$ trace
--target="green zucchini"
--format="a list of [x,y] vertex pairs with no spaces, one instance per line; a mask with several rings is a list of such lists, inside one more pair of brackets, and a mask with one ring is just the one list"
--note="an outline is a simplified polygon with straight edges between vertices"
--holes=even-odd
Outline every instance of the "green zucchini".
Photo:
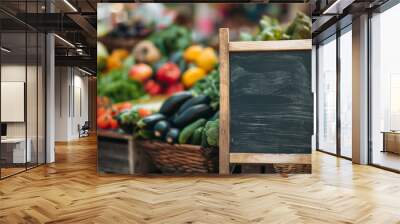
[[169,116],[175,113],[179,108],[182,104],[188,100],[193,97],[192,93],[187,91],[183,91],[185,92],[180,92],[175,94],[167,99],[162,105],[159,112],[162,114],[166,115],[164,116]]
[[202,135],[202,134],[204,127],[200,126],[202,127],[197,128],[194,132],[191,138],[191,144],[196,145],[201,145]]
[[179,140],[178,138],[180,144],[183,144],[187,143],[190,138],[193,134],[197,128],[204,126],[207,121],[205,121],[207,120],[202,118],[200,119],[199,119],[187,126],[182,130],[179,136]]
[[166,118],[163,114],[157,113],[156,113],[143,118],[137,122],[137,126],[140,128],[149,130],[153,128],[153,127],[157,122],[161,120],[165,120]]
[[170,126],[168,121],[164,120],[161,120],[157,122],[154,126],[154,136],[159,137],[159,138],[165,136],[165,135],[168,131]]
[[193,122],[201,118],[207,118],[211,116],[212,112],[212,108],[209,106],[205,104],[198,104],[200,105],[195,105],[187,109],[173,118],[173,123],[176,127],[180,128],[184,127]]
[[167,133],[165,138],[166,142],[171,143],[169,144],[177,143],[178,141],[179,135],[179,131],[180,133],[179,129],[175,128],[170,128]]
[[201,95],[194,97],[188,100],[184,103],[182,105],[179,109],[177,113],[176,114],[178,115],[185,111],[187,109],[195,105],[202,104],[209,104],[211,99],[210,98],[209,96],[205,95]]

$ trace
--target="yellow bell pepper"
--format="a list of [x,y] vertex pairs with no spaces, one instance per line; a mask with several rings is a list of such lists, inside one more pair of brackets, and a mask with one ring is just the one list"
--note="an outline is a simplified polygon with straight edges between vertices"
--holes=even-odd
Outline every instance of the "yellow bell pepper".
[[182,77],[182,81],[185,87],[188,88],[192,87],[196,82],[202,79],[206,76],[206,72],[204,69],[197,67],[193,67],[191,68],[190,68],[186,71],[185,72]]
[[196,59],[196,65],[202,68],[206,71],[209,71],[213,69],[218,62],[218,58],[213,48],[209,47],[206,47]]
[[113,51],[111,55],[112,56],[114,56],[118,58],[122,61],[124,59],[129,56],[129,52],[127,50],[123,49],[117,49]]
[[129,52],[124,49],[117,49],[112,52],[112,53],[107,59],[107,67],[109,70],[116,69],[120,68],[122,66],[122,62],[125,58],[129,56]]
[[121,61],[118,57],[114,56],[111,56],[107,58],[107,66],[108,70],[111,70],[120,68],[122,66],[122,62]]
[[192,45],[185,50],[183,55],[184,59],[188,62],[194,62],[196,60],[203,50],[203,47],[199,45]]

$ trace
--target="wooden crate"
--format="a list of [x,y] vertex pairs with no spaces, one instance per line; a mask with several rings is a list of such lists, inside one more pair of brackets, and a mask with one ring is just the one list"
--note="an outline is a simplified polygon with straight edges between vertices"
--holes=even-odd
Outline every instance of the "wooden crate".
[[98,163],[97,165],[99,174],[100,173],[133,174],[143,174],[155,172],[155,167],[149,158],[139,147],[135,147],[133,135],[119,134],[111,131],[107,131],[99,130],[98,135]]

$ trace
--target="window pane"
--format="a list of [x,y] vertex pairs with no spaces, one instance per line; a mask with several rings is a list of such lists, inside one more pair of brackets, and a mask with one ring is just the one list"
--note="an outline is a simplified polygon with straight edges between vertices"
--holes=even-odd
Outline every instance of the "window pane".
[[352,34],[351,30],[341,35],[340,40],[340,70],[341,68],[340,77],[340,110],[341,132],[341,155],[351,158],[352,156]]
[[372,19],[372,53],[371,96],[371,117],[372,123],[371,127],[372,139],[372,163],[398,170],[400,170],[400,113],[399,109],[400,83],[400,66],[398,54],[400,47],[398,39],[400,33],[400,29],[393,29],[393,27],[397,27],[400,20],[400,5],[397,5],[392,8],[380,14],[374,15]]
[[319,138],[318,145],[319,149],[332,153],[336,153],[336,42],[334,37],[333,40],[325,44],[319,46],[318,51],[318,95],[318,131],[319,129],[318,138]]

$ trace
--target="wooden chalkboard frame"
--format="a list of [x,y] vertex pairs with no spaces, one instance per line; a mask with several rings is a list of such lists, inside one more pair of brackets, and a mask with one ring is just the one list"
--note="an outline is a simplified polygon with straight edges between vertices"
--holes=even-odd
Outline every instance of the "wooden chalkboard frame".
[[251,41],[229,42],[229,28],[221,28],[219,31],[219,41],[220,47],[219,52],[220,56],[220,119],[219,142],[219,174],[230,174],[229,167],[230,163],[247,164],[268,164],[266,163],[279,164],[285,163],[292,164],[311,164],[311,154],[287,154],[265,153],[230,153],[230,95],[229,91],[230,79],[229,52],[274,51],[312,50],[312,41],[308,39],[306,40],[292,40],[270,41]]

